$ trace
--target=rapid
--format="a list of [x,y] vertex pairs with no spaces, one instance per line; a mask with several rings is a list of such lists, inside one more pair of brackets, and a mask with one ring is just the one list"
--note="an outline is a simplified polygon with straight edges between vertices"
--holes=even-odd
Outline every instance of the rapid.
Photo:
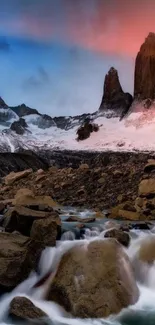
[[[151,238],[155,238],[155,229],[142,231],[143,230],[131,230],[130,232],[131,240],[129,248],[124,248],[127,254],[134,265],[136,279],[140,292],[140,296],[137,303],[125,309],[118,315],[114,315],[104,319],[80,319],[74,318],[61,307],[54,302],[45,301],[44,297],[51,279],[55,274],[62,256],[72,247],[83,244],[86,246],[92,241],[96,240],[106,240],[104,237],[105,232],[104,225],[97,224],[92,228],[87,228],[82,239],[76,241],[74,233],[71,229],[64,233],[60,241],[57,241],[56,247],[52,248],[46,248],[42,254],[38,267],[39,271],[37,274],[33,270],[27,279],[17,287],[11,293],[1,296],[0,303],[0,325],[5,324],[12,324],[11,320],[8,317],[8,312],[10,303],[15,296],[23,296],[27,297],[38,307],[48,315],[47,324],[66,325],[82,325],[87,324],[98,325],[105,324],[126,325],[135,324],[133,325],[144,324],[151,325],[155,323],[155,263],[149,265],[142,262],[136,265],[136,254],[143,241]],[[51,277],[41,286],[37,287],[34,285],[49,272],[51,272]]]

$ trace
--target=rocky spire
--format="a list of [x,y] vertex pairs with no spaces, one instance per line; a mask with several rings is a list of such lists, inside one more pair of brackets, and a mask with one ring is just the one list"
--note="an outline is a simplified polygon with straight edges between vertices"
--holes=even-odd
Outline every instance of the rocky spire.
[[104,87],[104,91],[100,107],[99,109],[102,110],[112,109],[116,112],[121,116],[123,116],[128,110],[132,102],[132,96],[128,93],[124,93],[121,86],[119,79],[117,70],[116,69],[112,67],[109,71],[107,75],[105,76]]
[[113,100],[113,98],[119,94],[122,94],[123,92],[122,87],[121,87],[119,79],[117,70],[115,68],[111,67],[108,73],[105,77],[104,86],[103,102],[107,103],[112,100]]
[[135,69],[134,92],[134,97],[142,100],[150,98],[151,99],[155,99],[155,34],[153,33],[149,33],[149,34],[142,45],[139,52],[138,53],[136,58]]

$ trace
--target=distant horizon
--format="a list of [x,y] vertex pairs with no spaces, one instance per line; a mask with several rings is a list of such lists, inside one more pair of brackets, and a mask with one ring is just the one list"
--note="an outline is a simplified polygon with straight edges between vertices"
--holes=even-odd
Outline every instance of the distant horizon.
[[133,94],[134,67],[136,55],[149,32],[155,32],[154,20],[155,6],[154,0],[130,0],[125,1],[119,0],[105,0],[78,0],[78,3],[70,0],[1,0],[0,25],[0,96],[11,106],[16,106],[23,102],[28,106],[36,109],[40,112],[53,116],[72,115],[78,115],[86,112],[90,113],[96,111],[100,104],[103,93],[103,85],[105,76],[112,65],[118,70],[120,82],[124,91]]

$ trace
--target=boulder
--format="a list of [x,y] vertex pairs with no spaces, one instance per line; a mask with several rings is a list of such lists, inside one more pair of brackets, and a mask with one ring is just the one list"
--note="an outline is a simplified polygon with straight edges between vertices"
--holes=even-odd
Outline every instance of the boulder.
[[142,45],[139,52],[138,53],[136,58],[135,69],[134,94],[134,97],[139,100],[150,99],[154,100],[155,98],[155,34],[153,33],[149,33],[149,34]]
[[104,87],[104,92],[99,110],[104,110],[111,109],[115,111],[119,116],[123,117],[127,112],[132,103],[132,96],[128,93],[124,93],[121,86],[119,79],[117,70],[116,69],[112,67],[109,71],[107,75],[105,76]]
[[15,182],[20,180],[21,179],[26,177],[31,174],[33,170],[32,169],[28,169],[23,171],[17,172],[12,172],[4,178],[4,181],[6,185],[11,185]]
[[141,261],[149,264],[153,264],[155,260],[155,238],[153,236],[149,236],[151,237],[144,239],[146,240],[143,240],[140,246],[140,248],[138,252],[138,257]]
[[74,247],[64,254],[61,260],[56,274],[50,286],[47,298],[60,304],[75,317],[84,318],[100,318],[107,317],[112,314],[117,314],[124,308],[136,303],[139,297],[139,293],[130,262],[121,245],[114,239],[105,239],[103,240],[95,241],[88,243],[81,242],[81,244]]
[[61,221],[58,215],[55,212],[55,215],[52,215],[47,218],[42,219],[34,221],[31,229],[30,236],[32,239],[38,241],[43,242],[43,243],[45,246],[52,247],[56,245],[56,240],[61,238]]
[[117,229],[112,229],[108,230],[105,234],[105,238],[115,238],[118,242],[122,244],[123,246],[128,247],[130,242],[130,238],[129,234],[121,230]]
[[18,235],[1,232],[0,233],[0,290],[2,292],[7,292],[11,290],[27,278],[29,274],[32,270],[37,268],[37,265],[40,258],[41,253],[44,247],[42,244],[22,235]]
[[55,201],[49,196],[35,196],[33,192],[31,190],[24,188],[26,189],[21,189],[18,191],[17,192],[15,197],[13,201],[13,204],[17,206],[27,206],[32,208],[34,207],[37,209],[39,209],[40,206],[45,207],[46,205],[46,208],[51,208],[50,210],[57,205]]
[[[141,217],[140,215],[132,205],[131,203],[127,201],[128,202],[122,203],[116,206],[111,209],[111,213],[109,217],[112,219],[131,220],[132,222],[132,220],[136,221],[140,219]],[[129,210],[126,210],[127,209]],[[130,211],[131,210],[133,211]]]
[[13,320],[17,321],[32,320],[39,320],[45,318],[47,318],[47,315],[39,308],[34,305],[32,301],[25,297],[19,296],[20,297],[16,297],[11,301],[9,309],[9,317]]
[[[44,219],[49,216],[49,213],[47,212],[41,211],[37,211],[21,206],[16,206],[12,208],[11,208],[5,213],[3,218],[2,225],[6,230],[8,232],[18,231],[22,234],[26,236],[30,236],[30,231],[34,220],[39,219]],[[57,215],[55,212],[51,212],[54,216]]]
[[155,195],[155,178],[151,178],[149,179],[145,179],[140,182],[139,187],[139,196],[144,197]]

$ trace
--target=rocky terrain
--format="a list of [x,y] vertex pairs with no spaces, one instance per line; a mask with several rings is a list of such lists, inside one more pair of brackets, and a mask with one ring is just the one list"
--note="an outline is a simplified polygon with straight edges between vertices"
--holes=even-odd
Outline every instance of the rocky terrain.
[[[66,153],[59,152],[55,158],[55,162],[52,167],[45,170],[40,169],[39,173],[30,171],[24,178],[20,177],[11,183],[1,178],[0,196],[1,200],[13,199],[19,189],[25,188],[25,187],[31,190],[37,195],[45,195],[50,196],[59,204],[65,206],[70,206],[90,208],[96,210],[102,210],[111,208],[119,204],[127,201],[134,202],[138,195],[138,190],[140,182],[148,178],[154,177],[154,165],[150,169],[145,167],[149,161],[154,161],[154,154],[134,153],[99,153],[101,154],[91,153],[79,153],[78,159],[75,166],[72,152],[72,156],[68,157]],[[61,164],[58,162],[60,158]]]

